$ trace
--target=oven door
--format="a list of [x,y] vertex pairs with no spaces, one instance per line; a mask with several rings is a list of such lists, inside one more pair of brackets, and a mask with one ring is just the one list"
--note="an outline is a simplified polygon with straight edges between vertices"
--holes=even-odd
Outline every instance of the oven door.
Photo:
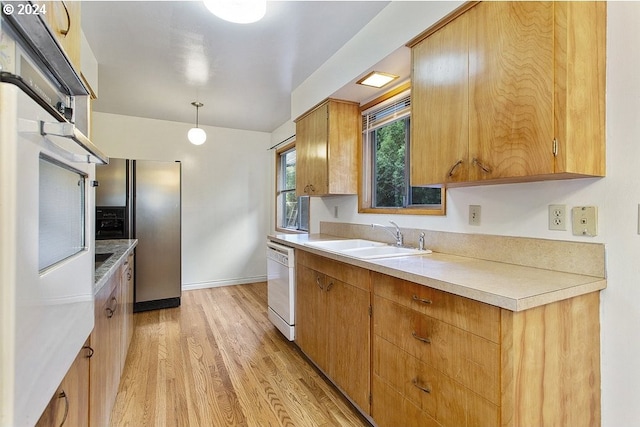
[[92,330],[94,319],[93,287],[94,277],[93,217],[94,195],[91,185],[95,172],[95,165],[78,161],[82,157],[65,149],[66,138],[51,136],[61,124],[20,88],[11,83],[0,83],[0,284],[0,332],[2,340],[0,356],[1,400],[0,405],[1,425],[34,425]]

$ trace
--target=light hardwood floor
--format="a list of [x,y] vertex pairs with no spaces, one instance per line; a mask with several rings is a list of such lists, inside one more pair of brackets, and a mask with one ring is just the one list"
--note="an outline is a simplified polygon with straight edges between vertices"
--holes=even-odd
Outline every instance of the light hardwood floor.
[[266,283],[251,284],[182,292],[182,307],[135,314],[136,326],[112,416],[112,426],[158,427],[266,426],[370,426],[367,422],[305,358],[296,346],[288,341],[272,326],[266,315]]

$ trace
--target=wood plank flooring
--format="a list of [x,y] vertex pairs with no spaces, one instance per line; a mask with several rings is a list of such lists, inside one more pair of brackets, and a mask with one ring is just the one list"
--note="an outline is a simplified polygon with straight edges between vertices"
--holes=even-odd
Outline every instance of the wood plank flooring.
[[370,426],[367,422],[351,405],[305,358],[296,346],[285,339],[268,320],[266,313],[266,282],[183,292],[181,307],[135,314],[136,327],[112,416],[112,426],[194,427],[249,426]]

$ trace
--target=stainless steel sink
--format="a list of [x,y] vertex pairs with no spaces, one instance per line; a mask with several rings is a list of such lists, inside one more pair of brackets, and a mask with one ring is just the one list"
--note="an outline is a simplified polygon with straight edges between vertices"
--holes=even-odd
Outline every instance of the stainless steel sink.
[[113,254],[114,253],[99,253],[101,254],[96,253],[95,256],[95,269],[97,269],[105,263]]

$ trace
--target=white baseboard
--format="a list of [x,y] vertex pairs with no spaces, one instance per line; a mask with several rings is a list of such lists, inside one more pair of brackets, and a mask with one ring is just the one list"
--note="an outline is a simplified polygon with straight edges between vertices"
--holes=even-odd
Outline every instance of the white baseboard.
[[261,282],[266,282],[268,276],[264,275],[265,276],[259,276],[243,278],[234,279],[216,280],[212,281],[195,283],[185,284],[182,285],[182,290],[185,291],[191,290],[213,288],[234,285],[238,285]]

